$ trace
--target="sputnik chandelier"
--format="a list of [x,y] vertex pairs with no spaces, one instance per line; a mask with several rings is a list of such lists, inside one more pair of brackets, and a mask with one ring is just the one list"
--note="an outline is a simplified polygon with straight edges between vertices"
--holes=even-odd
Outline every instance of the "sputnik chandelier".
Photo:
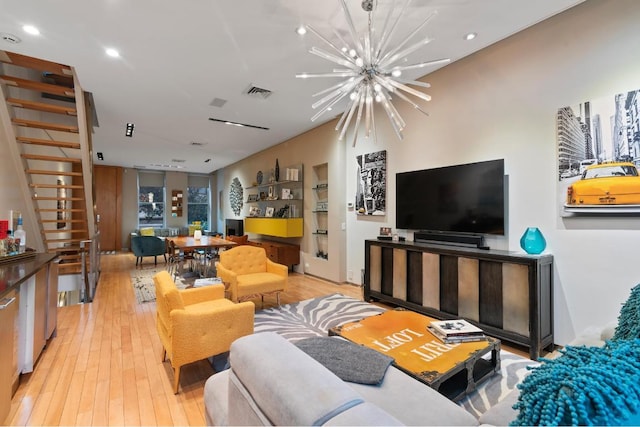
[[406,47],[411,40],[418,36],[436,12],[431,13],[420,25],[411,32],[394,48],[388,46],[411,0],[406,0],[403,6],[393,19],[396,4],[395,0],[385,19],[382,31],[379,35],[373,27],[374,3],[377,10],[377,0],[362,0],[363,11],[368,13],[368,29],[360,38],[357,33],[351,15],[344,0],[340,0],[351,39],[349,44],[334,28],[334,33],[340,42],[334,43],[310,26],[305,24],[306,28],[330,47],[330,52],[313,46],[308,52],[346,68],[335,68],[329,73],[297,73],[296,78],[345,78],[341,82],[312,95],[321,99],[311,105],[313,109],[321,108],[310,120],[315,121],[344,98],[349,97],[346,107],[335,129],[340,131],[339,139],[343,140],[349,127],[355,116],[353,136],[353,145],[355,146],[360,126],[364,116],[365,136],[375,138],[374,101],[382,106],[398,138],[402,140],[403,136],[402,132],[406,124],[392,103],[393,96],[405,101],[423,114],[428,115],[410,96],[426,101],[431,100],[430,96],[409,86],[430,88],[428,83],[402,78],[403,72],[449,62],[451,59],[442,59],[406,65],[408,61],[407,56],[430,42],[431,38],[423,37]]

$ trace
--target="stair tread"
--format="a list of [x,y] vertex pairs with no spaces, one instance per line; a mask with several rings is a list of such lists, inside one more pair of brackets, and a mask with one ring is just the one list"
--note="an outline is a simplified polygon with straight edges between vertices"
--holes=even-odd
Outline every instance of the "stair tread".
[[46,146],[50,146],[64,148],[80,149],[81,147],[80,143],[63,141],[51,140],[36,138],[23,137],[19,136],[20,137],[16,137],[16,140],[22,143]]
[[68,97],[75,97],[75,90],[73,88],[35,81],[6,75],[0,76],[0,81],[3,81],[7,85],[35,91]]
[[22,67],[35,69],[41,71],[46,71],[60,75],[72,76],[73,74],[70,66],[54,62],[6,51],[3,51],[0,55],[0,62],[2,62]]
[[26,169],[25,172],[29,174],[50,175],[54,175],[59,176],[57,175],[68,176],[74,176],[79,177],[83,176],[82,172],[70,172],[51,170],[30,169]]
[[57,162],[80,163],[82,162],[82,159],[78,158],[61,157],[55,156],[50,156],[31,154],[21,154],[21,157],[25,159],[50,161]]
[[75,108],[42,102],[13,98],[9,97],[11,98],[7,98],[7,103],[15,107],[29,109],[33,110],[53,113],[73,116],[77,116],[77,111]]
[[78,133],[79,131],[78,126],[58,124],[58,123],[45,122],[41,121],[12,118],[11,120],[15,125],[34,128],[54,130],[73,133]]
[[47,188],[68,189],[84,189],[84,185],[62,184],[56,184],[36,183],[32,183],[28,185],[33,188]]

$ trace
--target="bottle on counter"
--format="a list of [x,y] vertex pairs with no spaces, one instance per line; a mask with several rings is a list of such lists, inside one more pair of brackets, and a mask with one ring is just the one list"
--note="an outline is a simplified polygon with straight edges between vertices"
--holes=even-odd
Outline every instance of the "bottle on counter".
[[21,215],[18,217],[17,228],[14,233],[14,239],[19,239],[19,253],[24,253],[26,250],[26,233],[23,228],[22,217]]

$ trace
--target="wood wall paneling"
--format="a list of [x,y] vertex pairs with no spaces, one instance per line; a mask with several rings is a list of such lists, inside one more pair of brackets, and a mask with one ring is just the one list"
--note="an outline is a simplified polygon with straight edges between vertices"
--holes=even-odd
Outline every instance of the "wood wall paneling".
[[96,191],[95,198],[96,210],[96,214],[101,216],[98,228],[101,234],[100,246],[102,250],[120,250],[122,247],[121,229],[122,225],[121,208],[122,202],[121,198],[122,190],[122,177],[123,169],[120,167],[108,166],[94,166],[94,176]]
[[423,272],[422,253],[415,251],[407,251],[407,301],[420,305],[422,305],[423,297],[423,285],[422,281],[423,277]]
[[479,261],[476,259],[461,257],[458,260],[458,316],[475,321],[479,321]]
[[388,247],[382,247],[381,255],[381,264],[382,268],[381,281],[381,292],[386,295],[393,296],[393,249]]
[[382,263],[381,246],[369,246],[368,255],[369,253],[370,269],[364,274],[369,274],[369,286],[372,291],[381,292],[381,277]]
[[458,256],[442,255],[440,257],[440,292],[440,310],[447,313],[457,315],[458,313]]
[[402,249],[393,249],[393,297],[407,301],[407,251]]
[[425,307],[429,307],[440,311],[440,256],[437,254],[422,252],[422,259],[423,266],[422,273],[422,283],[423,287],[422,296],[422,305]]
[[480,283],[479,304],[479,322],[499,328],[503,328],[503,311],[504,307],[502,303],[503,299],[502,294],[503,285],[502,266],[502,262],[485,261],[481,261],[479,267],[479,279]]
[[529,269],[526,265],[522,265],[509,263],[502,264],[503,276],[503,288],[502,292],[503,320],[504,329],[524,335],[529,335],[529,294],[528,279]]

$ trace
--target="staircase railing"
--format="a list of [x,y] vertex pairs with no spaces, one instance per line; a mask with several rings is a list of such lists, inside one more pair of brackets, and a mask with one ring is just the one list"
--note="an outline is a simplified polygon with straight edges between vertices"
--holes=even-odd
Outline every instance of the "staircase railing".
[[100,245],[100,232],[98,231],[91,240],[85,240],[80,242],[80,246],[82,270],[81,274],[83,286],[81,292],[81,301],[86,302],[92,302],[95,295],[95,291],[99,280],[100,272],[100,258],[101,254]]

